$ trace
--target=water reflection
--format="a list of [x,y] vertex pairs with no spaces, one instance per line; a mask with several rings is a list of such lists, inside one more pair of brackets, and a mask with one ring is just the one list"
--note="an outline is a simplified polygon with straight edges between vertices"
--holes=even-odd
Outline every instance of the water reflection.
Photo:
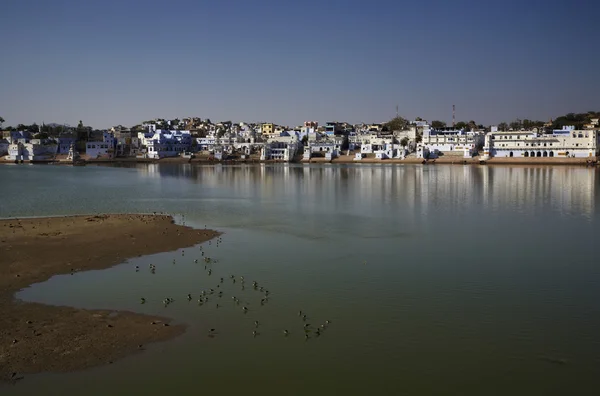
[[298,200],[297,210],[302,210],[309,203],[354,215],[364,214],[384,218],[397,215],[396,211],[400,204],[404,214],[408,208],[411,215],[401,220],[414,222],[427,219],[432,210],[452,210],[461,215],[466,215],[478,206],[494,213],[504,206],[511,206],[525,215],[551,211],[561,215],[579,214],[590,219],[594,213],[598,171],[590,168],[570,167],[412,166],[368,165],[273,165],[209,166],[158,164],[140,166],[140,171],[151,177],[165,177],[188,178],[208,189],[217,189],[225,186],[233,193],[232,197],[246,197],[264,201],[272,201],[276,207],[278,201],[291,199]]

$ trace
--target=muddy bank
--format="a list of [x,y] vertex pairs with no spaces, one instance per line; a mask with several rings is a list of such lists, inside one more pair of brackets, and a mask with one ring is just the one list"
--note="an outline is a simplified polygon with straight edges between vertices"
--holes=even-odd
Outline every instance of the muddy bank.
[[47,371],[64,372],[110,363],[117,359],[142,350],[145,344],[168,339],[185,332],[185,325],[169,325],[169,319],[126,312],[115,312],[99,310],[86,310],[18,301],[13,298],[15,292],[34,283],[45,281],[54,275],[93,269],[104,269],[123,262],[128,258],[174,250],[195,245],[213,238],[220,233],[210,230],[198,230],[174,224],[170,215],[90,215],[66,217],[0,220],[0,330],[0,379],[11,379],[14,373],[20,375]]

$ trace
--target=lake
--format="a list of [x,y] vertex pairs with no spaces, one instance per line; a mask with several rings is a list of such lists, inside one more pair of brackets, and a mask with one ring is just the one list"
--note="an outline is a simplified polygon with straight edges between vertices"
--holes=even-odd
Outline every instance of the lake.
[[[118,309],[168,316],[189,325],[187,333],[171,341],[148,346],[143,352],[104,366],[74,373],[30,375],[17,385],[1,388],[2,395],[25,395],[41,393],[98,395],[236,393],[287,395],[324,394],[365,395],[596,395],[600,386],[600,269],[595,260],[600,250],[597,242],[599,174],[595,168],[526,166],[522,167],[420,165],[270,165],[212,166],[152,164],[127,167],[10,165],[0,167],[0,217],[46,216],[90,213],[169,212],[186,225],[223,231],[222,242],[132,259],[111,269],[56,277],[18,292],[19,299],[76,307]],[[223,298],[214,293],[202,307],[196,301],[201,291],[223,290]],[[330,322],[318,336],[313,330],[305,339],[304,323],[316,326]],[[252,287],[252,280],[269,290],[269,300],[261,305],[263,294]],[[217,260],[208,276],[201,254]],[[168,296],[176,300],[166,307],[160,302]],[[156,265],[156,274],[146,270],[151,262]],[[300,309],[307,315],[306,322],[297,314]]]

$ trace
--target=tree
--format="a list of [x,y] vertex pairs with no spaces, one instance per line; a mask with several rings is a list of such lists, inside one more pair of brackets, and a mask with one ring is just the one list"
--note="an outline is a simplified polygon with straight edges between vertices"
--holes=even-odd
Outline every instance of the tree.
[[40,129],[38,125],[35,122],[27,127],[27,130],[32,133],[38,133]]
[[460,121],[461,122],[457,122],[454,127],[456,128],[454,129],[465,129],[469,126],[468,125],[466,122]]
[[0,118],[0,127],[1,129],[2,125],[5,121],[6,120],[1,117]]
[[403,130],[407,127],[408,123],[408,121],[402,117],[399,116],[394,118],[385,124],[383,125],[388,128],[387,129],[388,131]]
[[523,128],[522,121],[519,119],[516,120],[511,122],[509,126],[513,131],[516,131],[521,130],[522,126]]
[[406,147],[408,146],[409,142],[408,138],[407,137],[403,137],[400,142],[400,145],[405,148]]
[[48,133],[44,132],[39,132],[41,133],[36,133],[33,137],[36,139],[48,139],[49,136]]
[[437,120],[433,120],[435,121],[432,121],[431,126],[433,129],[439,129],[444,128],[446,127],[446,123],[442,121]]
[[506,122],[502,122],[498,124],[498,127],[497,125],[499,131],[507,131],[508,129],[508,124]]
[[301,141],[304,146],[306,146],[308,142],[308,135],[306,134],[302,137]]

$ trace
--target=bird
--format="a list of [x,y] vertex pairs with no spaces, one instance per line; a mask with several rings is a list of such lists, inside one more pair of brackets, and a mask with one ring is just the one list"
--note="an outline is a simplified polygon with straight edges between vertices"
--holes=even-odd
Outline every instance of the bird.
[[248,308],[244,306],[243,309],[244,312],[247,312],[248,310]]
[[298,313],[298,316],[302,316],[302,312],[301,309]]
[[331,322],[329,320],[326,320],[325,322],[328,326]]
[[257,327],[259,326],[259,322],[257,319],[254,323],[256,328]]
[[302,318],[303,321],[306,321],[307,317],[306,315],[303,315]]
[[196,259],[195,258],[194,263],[198,263],[198,260]]
[[191,294],[188,294],[187,297],[188,301],[191,301],[192,299],[192,298]]
[[144,304],[146,302],[145,298],[142,297],[141,300],[141,304]]
[[255,331],[253,331],[253,336],[255,337],[258,333]]
[[289,335],[289,331],[287,330],[283,330],[283,334],[286,336]]

